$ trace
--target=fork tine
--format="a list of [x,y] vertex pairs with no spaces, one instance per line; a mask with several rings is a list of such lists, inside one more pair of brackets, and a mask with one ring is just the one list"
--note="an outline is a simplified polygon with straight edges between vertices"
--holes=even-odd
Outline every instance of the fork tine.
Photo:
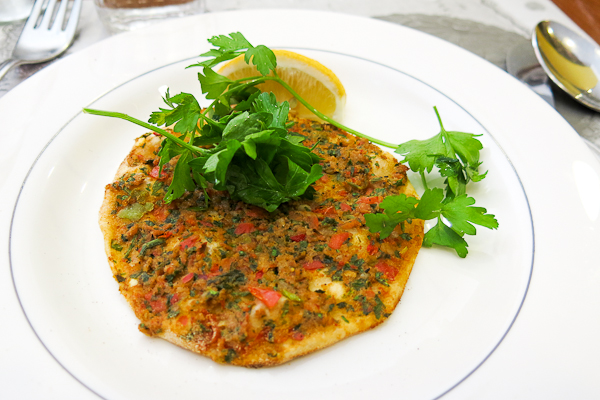
[[33,6],[31,13],[26,22],[24,29],[33,29],[38,20],[41,13],[43,4],[46,0],[36,0]]
[[65,28],[65,34],[66,34],[72,37],[74,36],[78,23],[81,9],[82,5],[82,0],[74,0],[69,17],[69,19]]
[[39,29],[49,29],[51,20],[53,15],[56,4],[56,0],[49,0],[46,8],[44,14],[43,18],[39,26]]
[[69,1],[70,0],[60,0],[60,5],[51,29],[54,31],[58,31],[62,30],[62,28],[66,14],[67,14],[67,8]]

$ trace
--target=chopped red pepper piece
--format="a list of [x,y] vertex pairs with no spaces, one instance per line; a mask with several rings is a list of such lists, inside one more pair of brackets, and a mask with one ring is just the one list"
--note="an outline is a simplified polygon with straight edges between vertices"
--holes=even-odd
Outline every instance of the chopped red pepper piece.
[[211,222],[207,221],[200,221],[200,225],[201,224],[204,226],[208,227],[212,227],[214,226]]
[[336,210],[334,206],[327,206],[329,207],[321,208],[320,208],[314,211],[317,213],[325,215],[337,215]]
[[170,300],[170,304],[172,305],[178,302],[179,300],[179,293],[178,295],[177,293],[173,295]]
[[166,207],[161,207],[153,210],[152,213],[156,218],[159,222],[164,222],[169,215],[170,213],[169,209]]
[[269,308],[273,308],[277,303],[282,296],[279,292],[269,289],[265,289],[254,287],[250,287],[249,290],[253,296],[262,302]]
[[321,261],[317,260],[313,260],[313,261],[303,264],[303,268],[307,270],[311,270],[320,269],[324,267],[324,265]]
[[186,325],[188,324],[189,320],[188,316],[182,316],[178,318],[178,323],[185,326]]
[[361,222],[356,219],[353,219],[353,220],[346,222],[345,223],[340,225],[339,227],[344,230],[351,229],[361,226]]
[[379,261],[375,266],[376,269],[381,272],[385,275],[387,279],[394,280],[398,272],[398,270],[394,267],[389,265],[382,261]]
[[300,234],[294,236],[291,236],[290,239],[291,240],[295,242],[299,242],[305,240],[306,238],[306,234],[304,233]]
[[350,233],[346,232],[341,232],[343,233],[337,233],[331,236],[331,237],[328,244],[330,248],[335,249],[339,249],[346,240],[350,237]]
[[166,173],[161,173],[159,164],[158,166],[157,164],[151,171],[149,174],[152,177],[156,179],[165,179],[166,177]]
[[303,340],[304,338],[304,336],[302,332],[296,332],[292,334],[292,339],[299,341]]
[[170,237],[173,236],[173,232],[172,231],[168,231],[158,236],[159,238],[163,238],[165,239]]
[[383,198],[380,196],[376,196],[368,197],[362,196],[364,197],[360,197],[357,201],[357,203],[364,204],[377,204],[383,201]]
[[318,216],[313,215],[309,217],[308,222],[311,229],[315,229],[315,230],[319,228],[319,221],[317,217]]
[[154,313],[156,313],[164,311],[167,309],[166,304],[166,302],[164,298],[158,300],[150,302],[150,305]]
[[181,249],[185,249],[193,247],[193,246],[198,239],[199,238],[195,235],[193,235],[182,241],[180,244]]
[[181,281],[183,282],[181,283],[186,283],[190,281],[194,278],[194,273],[190,273],[182,277]]
[[254,232],[256,229],[253,223],[241,223],[239,224],[238,224],[235,230],[235,234],[237,235],[241,235],[241,234]]
[[377,254],[378,250],[378,247],[371,243],[370,242],[367,246],[367,253],[371,255],[373,255]]
[[341,203],[340,208],[343,211],[348,211],[352,210],[352,207],[345,203]]
[[159,178],[160,174],[160,167],[161,166],[157,165],[150,171],[149,175],[154,178],[157,179]]

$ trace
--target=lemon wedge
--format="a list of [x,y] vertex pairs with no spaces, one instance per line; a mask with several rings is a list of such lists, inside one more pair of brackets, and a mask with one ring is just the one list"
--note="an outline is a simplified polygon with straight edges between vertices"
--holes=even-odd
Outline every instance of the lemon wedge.
[[[315,60],[297,53],[285,50],[274,50],[277,60],[276,74],[312,106],[325,115],[338,121],[342,119],[346,98],[345,90],[340,80],[331,70]],[[296,100],[292,94],[278,83],[273,81],[268,81],[257,86],[262,92],[273,92],[279,102],[286,101],[290,103],[291,110],[296,112],[298,117],[316,120],[321,120]],[[245,63],[243,56],[239,56],[221,67],[218,73],[234,80],[252,77],[260,76],[256,68]]]

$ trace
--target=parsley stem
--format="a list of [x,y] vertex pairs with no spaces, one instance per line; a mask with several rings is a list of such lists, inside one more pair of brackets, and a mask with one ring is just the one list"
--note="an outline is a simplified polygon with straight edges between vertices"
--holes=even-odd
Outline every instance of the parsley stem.
[[214,104],[214,103],[218,101],[216,99],[212,104],[199,114],[200,119],[202,119],[206,124],[211,125],[215,127],[219,127],[219,124],[211,118],[207,116],[206,115],[209,110],[213,108]]
[[263,76],[257,76],[253,77],[249,77],[243,78],[236,80],[233,81],[233,83],[241,83],[247,81],[253,81],[246,84],[249,86],[258,84],[263,82],[261,81],[264,81]]
[[447,132],[444,127],[440,116],[436,106],[434,106],[434,110],[436,114],[440,127],[440,134],[442,138],[444,145],[446,149],[447,157],[454,158],[456,158],[456,154],[453,147],[450,142],[450,139]]
[[421,180],[425,190],[428,190],[427,180],[426,179],[424,171],[420,171]]
[[445,132],[445,130],[440,116],[436,106],[434,106],[434,110],[436,114],[441,130]]
[[181,146],[189,150],[199,153],[203,153],[206,151],[204,149],[194,146],[182,140],[176,136],[167,131],[150,124],[142,121],[123,113],[84,108],[83,112],[88,114],[111,117],[118,118],[132,122],[147,129],[151,130],[164,136],[172,140]]
[[286,89],[302,104],[310,111],[318,117],[327,122],[337,127],[355,135],[361,137],[379,145],[390,148],[397,148],[398,145],[380,140],[369,136],[357,131],[350,128],[334,120],[318,111],[317,109],[312,106],[297,93],[285,82],[280,78],[276,76],[265,76],[264,79],[267,80],[271,80],[275,81],[279,83]]

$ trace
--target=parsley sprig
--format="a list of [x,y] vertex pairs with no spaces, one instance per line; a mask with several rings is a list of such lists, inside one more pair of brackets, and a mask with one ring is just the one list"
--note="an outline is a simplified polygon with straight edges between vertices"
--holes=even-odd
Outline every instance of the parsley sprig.
[[[474,224],[494,229],[499,225],[493,215],[487,214],[484,208],[474,206],[474,199],[466,195],[466,186],[470,181],[477,182],[485,178],[486,173],[479,174],[479,152],[483,147],[474,134],[445,130],[436,108],[441,130],[439,134],[424,141],[412,140],[400,145],[383,141],[354,130],[323,114],[308,103],[276,74],[277,59],[273,51],[264,45],[254,46],[238,31],[229,35],[215,36],[207,40],[215,47],[202,55],[206,59],[188,67],[202,67],[198,77],[202,91],[207,100],[212,100],[208,107],[203,108],[192,94],[182,93],[173,96],[167,91],[163,99],[167,106],[152,113],[147,123],[122,113],[88,109],[83,109],[86,113],[124,119],[164,136],[159,153],[161,167],[177,157],[171,183],[163,200],[168,203],[197,188],[206,191],[210,182],[216,190],[227,190],[233,198],[274,211],[281,203],[300,198],[311,198],[314,193],[312,184],[322,176],[319,157],[301,144],[303,137],[289,133],[287,119],[290,105],[286,102],[278,103],[272,93],[262,93],[255,86],[270,80],[277,82],[290,92],[298,101],[322,120],[348,132],[377,144],[394,149],[414,171],[420,174],[426,191],[420,200],[403,195],[387,197],[380,205],[384,212],[365,215],[366,222],[371,232],[379,232],[382,239],[388,237],[397,225],[415,218],[427,220],[437,218],[437,224],[425,234],[424,246],[436,244],[454,248],[462,258],[467,255],[467,244],[462,236],[476,234]],[[234,80],[219,74],[213,70],[216,65],[242,55],[246,63],[255,66],[260,75]],[[431,173],[435,165],[445,180],[445,195],[442,189],[428,187],[426,173]]]
[[[420,200],[402,195],[386,197],[379,206],[385,212],[365,215],[366,223],[372,233],[379,232],[381,240],[387,238],[398,224],[415,218],[425,220],[437,219],[437,224],[424,235],[423,245],[430,248],[433,244],[453,248],[461,258],[466,257],[468,244],[464,238],[465,234],[476,235],[474,224],[493,229],[499,227],[494,215],[488,214],[486,208],[474,207],[475,199],[466,195],[466,186],[469,181],[478,182],[485,178],[487,172],[481,174],[478,169],[481,164],[479,160],[480,151],[483,147],[475,134],[445,130],[438,110],[434,107],[440,127],[440,133],[426,140],[412,140],[398,146],[395,152],[405,156],[401,162],[406,162],[413,171],[420,174],[425,190]],[[429,188],[425,173],[430,173],[434,166],[438,167],[441,176],[445,178],[445,192],[440,188]]]

